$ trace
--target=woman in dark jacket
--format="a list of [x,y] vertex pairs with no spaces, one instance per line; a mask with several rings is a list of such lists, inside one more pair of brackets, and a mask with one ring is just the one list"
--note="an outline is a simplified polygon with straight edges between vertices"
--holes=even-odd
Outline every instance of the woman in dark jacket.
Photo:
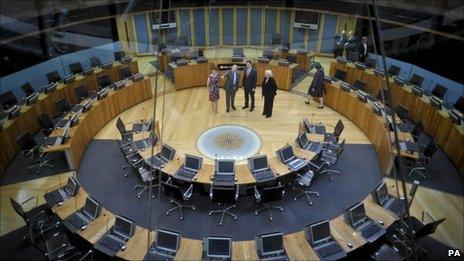
[[261,115],[265,115],[267,119],[268,118],[272,116],[272,114],[274,99],[277,90],[277,86],[275,81],[271,70],[266,70],[264,79],[262,83],[262,97],[264,97],[264,103],[263,114]]
[[309,105],[311,98],[312,100],[312,96],[317,97],[319,98],[320,104],[317,108],[321,109],[324,107],[323,104],[323,95],[327,93],[326,92],[324,84],[324,72],[322,67],[320,63],[316,63],[315,67],[316,71],[312,82],[308,91],[309,96],[307,100],[304,102]]

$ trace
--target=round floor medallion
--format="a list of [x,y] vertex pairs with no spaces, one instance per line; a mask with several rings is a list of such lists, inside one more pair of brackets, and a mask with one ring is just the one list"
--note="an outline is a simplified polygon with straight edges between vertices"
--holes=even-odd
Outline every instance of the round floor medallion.
[[237,125],[220,125],[207,130],[200,135],[197,141],[197,148],[204,156],[210,159],[232,159],[239,161],[246,159],[256,154],[259,150],[261,146],[261,140],[257,133],[245,127]]

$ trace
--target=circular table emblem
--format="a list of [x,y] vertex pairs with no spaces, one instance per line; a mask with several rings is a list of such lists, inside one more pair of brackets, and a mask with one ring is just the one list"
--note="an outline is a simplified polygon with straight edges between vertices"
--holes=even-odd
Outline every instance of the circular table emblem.
[[204,156],[210,159],[232,159],[239,161],[246,159],[256,154],[259,150],[261,146],[261,138],[253,131],[245,127],[237,125],[220,125],[207,130],[200,135],[197,141],[197,148]]

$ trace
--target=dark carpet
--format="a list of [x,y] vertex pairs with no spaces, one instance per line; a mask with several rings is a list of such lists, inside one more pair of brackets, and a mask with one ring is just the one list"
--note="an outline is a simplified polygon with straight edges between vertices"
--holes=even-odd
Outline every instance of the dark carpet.
[[[216,205],[212,204],[207,196],[196,192],[190,202],[198,208],[195,212],[186,209],[184,221],[180,221],[177,211],[168,216],[163,213],[172,206],[164,195],[152,201],[153,207],[152,227],[157,226],[179,231],[186,237],[199,239],[207,235],[229,235],[235,240],[248,240],[261,233],[272,231],[281,231],[289,233],[301,230],[304,225],[326,218],[333,218],[340,215],[344,209],[365,198],[371,190],[381,179],[379,163],[375,151],[371,145],[361,145],[347,144],[344,152],[336,168],[345,172],[341,176],[335,175],[335,181],[331,182],[326,175],[317,178],[311,189],[321,192],[321,196],[313,200],[314,204],[310,206],[302,199],[297,201],[293,200],[291,188],[287,188],[283,201],[277,203],[284,208],[284,212],[274,212],[275,220],[269,221],[265,212],[256,217],[253,213],[258,206],[253,201],[251,196],[242,196],[237,203],[237,207],[234,211],[239,217],[239,221],[234,221],[227,216],[222,227],[217,226],[218,216],[208,216],[209,209],[217,209]],[[78,170],[78,179],[87,192],[104,206],[112,212],[121,214],[136,221],[139,226],[148,227],[148,206],[147,195],[137,200],[136,193],[133,187],[138,181],[134,174],[125,179],[122,169],[124,158],[119,150],[117,142],[112,140],[94,140],[88,147]]]

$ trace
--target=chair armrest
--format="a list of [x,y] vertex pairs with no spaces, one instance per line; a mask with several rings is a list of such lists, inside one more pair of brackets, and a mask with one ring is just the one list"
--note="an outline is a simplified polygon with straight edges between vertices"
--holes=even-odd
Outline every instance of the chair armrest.
[[192,195],[193,189],[193,184],[190,184],[189,188],[185,191],[183,195],[184,199],[185,200],[189,199]]
[[45,256],[49,256],[54,253],[61,249],[66,247],[67,245],[66,243],[62,243],[60,246],[54,249],[47,253],[45,253]]
[[235,201],[237,201],[239,194],[239,185],[236,186]]
[[424,210],[423,212],[422,210],[422,214],[421,221],[424,222],[425,218],[425,216],[428,216],[432,221],[433,223],[435,220],[431,215],[431,214]]
[[211,184],[209,191],[209,196],[211,200],[213,197],[213,187]]
[[93,250],[91,249],[78,260],[81,261],[82,261],[86,259],[89,255],[93,254]]
[[169,177],[168,178],[166,181],[167,184],[172,184],[172,177],[171,176]]
[[261,196],[259,190],[258,191],[257,186],[252,187],[254,188],[254,195],[256,200],[259,201],[261,200]]

